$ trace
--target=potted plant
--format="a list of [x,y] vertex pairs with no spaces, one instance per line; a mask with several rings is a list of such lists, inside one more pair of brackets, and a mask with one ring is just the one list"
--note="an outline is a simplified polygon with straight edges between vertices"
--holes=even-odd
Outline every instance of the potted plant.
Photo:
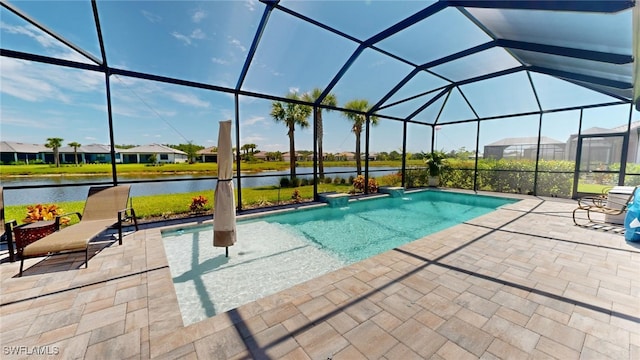
[[430,153],[425,154],[425,163],[427,166],[428,176],[429,174],[428,182],[429,187],[435,187],[439,186],[440,182],[440,176],[446,168],[446,154],[442,151],[433,151]]

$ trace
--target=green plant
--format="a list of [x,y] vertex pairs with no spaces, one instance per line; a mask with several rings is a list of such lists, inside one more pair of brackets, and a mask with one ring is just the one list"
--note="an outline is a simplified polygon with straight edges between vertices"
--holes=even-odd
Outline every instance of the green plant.
[[[365,182],[364,177],[363,175],[359,175],[354,179],[353,183],[354,189],[357,192],[364,192],[364,186]],[[370,193],[374,193],[378,191],[378,185],[375,179],[371,177],[368,181],[368,190]]]
[[302,201],[302,197],[299,190],[298,189],[294,189],[293,193],[292,191],[291,199],[296,203],[301,203]]
[[377,193],[378,189],[378,185],[375,178],[370,178],[368,182],[368,185],[369,193]]
[[[26,216],[23,220],[24,223],[31,223],[39,221],[49,221],[53,220],[58,216],[63,215],[64,213],[63,209],[54,204],[45,205],[41,204],[31,206],[27,206],[27,212]],[[69,217],[60,217],[60,223],[65,225],[69,223],[70,219]]]
[[442,172],[446,169],[447,165],[446,160],[446,154],[442,151],[432,151],[431,153],[427,153],[424,157],[425,163],[428,168],[429,175],[433,177],[440,176]]
[[203,195],[198,195],[200,196],[193,197],[191,203],[189,207],[190,211],[193,212],[197,213],[202,212],[205,210],[205,206],[208,202],[208,198],[201,196]]
[[281,178],[280,179],[280,187],[284,188],[289,187],[290,187],[291,183],[290,179],[287,177],[283,177]]

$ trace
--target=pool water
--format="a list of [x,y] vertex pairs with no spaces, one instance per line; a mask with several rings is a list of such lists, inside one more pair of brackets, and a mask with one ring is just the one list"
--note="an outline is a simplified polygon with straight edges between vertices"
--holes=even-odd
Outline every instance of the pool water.
[[380,199],[350,202],[348,208],[332,208],[328,207],[265,217],[264,221],[281,224],[291,232],[307,239],[320,248],[331,253],[346,263],[356,262],[425,236],[490,212],[502,205],[514,202],[510,199],[434,191],[422,191],[412,193],[400,198],[385,197]]
[[281,213],[237,222],[237,243],[229,249],[229,258],[225,257],[225,248],[213,248],[213,225],[207,225],[163,231],[163,240],[184,322],[187,325],[258,299],[329,272],[490,212],[503,205],[518,201],[512,199],[434,191],[409,192],[403,197],[390,197],[353,201],[345,208],[322,207]]

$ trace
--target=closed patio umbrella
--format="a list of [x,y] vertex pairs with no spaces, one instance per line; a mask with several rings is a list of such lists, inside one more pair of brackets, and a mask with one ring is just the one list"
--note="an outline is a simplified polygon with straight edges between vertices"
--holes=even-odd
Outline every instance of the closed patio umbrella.
[[232,174],[233,154],[231,140],[231,120],[220,121],[218,141],[218,153],[217,157],[218,171],[218,178],[214,198],[214,238],[213,243],[214,247],[226,247],[226,257],[228,257],[228,247],[233,246],[236,241],[236,224],[235,209],[234,188],[232,178]]

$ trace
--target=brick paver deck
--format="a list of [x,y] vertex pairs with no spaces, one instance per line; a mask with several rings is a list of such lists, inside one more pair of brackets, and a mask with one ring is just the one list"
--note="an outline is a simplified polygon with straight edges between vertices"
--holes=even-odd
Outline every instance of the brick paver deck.
[[640,245],[625,242],[623,235],[573,226],[571,215],[576,202],[524,196],[524,200],[468,222],[440,232],[184,328],[161,239],[160,228],[150,228],[126,235],[123,246],[107,241],[92,244],[88,270],[83,267],[83,253],[26,261],[24,277],[17,279],[18,263],[2,263],[0,322],[3,359],[47,357],[51,358],[126,359],[154,358],[223,359],[478,359],[548,358],[553,359],[640,359]]

